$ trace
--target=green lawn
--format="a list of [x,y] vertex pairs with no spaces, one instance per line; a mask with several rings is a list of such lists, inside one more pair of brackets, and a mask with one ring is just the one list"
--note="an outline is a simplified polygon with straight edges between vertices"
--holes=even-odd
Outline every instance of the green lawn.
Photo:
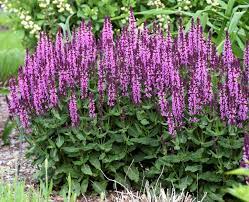
[[[0,33],[0,82],[4,82],[9,79],[8,78],[17,73],[18,68],[22,63],[23,65],[25,51],[21,43],[22,42],[23,34],[22,32],[10,30],[1,30]],[[0,26],[5,26],[9,25],[10,18],[9,20],[8,16],[4,13],[0,12]]]

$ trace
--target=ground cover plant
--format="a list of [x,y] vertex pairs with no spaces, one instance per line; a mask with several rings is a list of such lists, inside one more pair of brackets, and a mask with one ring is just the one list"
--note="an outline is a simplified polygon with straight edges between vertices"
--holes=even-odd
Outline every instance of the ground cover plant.
[[54,43],[45,33],[40,33],[40,39],[33,54],[27,52],[24,66],[19,69],[18,78],[10,81],[9,109],[12,116],[19,124],[20,130],[30,144],[28,155],[39,168],[44,160],[48,158],[48,174],[58,188],[67,187],[67,176],[71,175],[74,192],[78,194],[88,191],[102,192],[120,186],[116,182],[139,189],[144,179],[154,182],[154,186],[162,185],[168,187],[173,184],[177,190],[187,189],[192,192],[202,194],[207,191],[207,201],[222,200],[223,193],[219,191],[219,187],[235,183],[235,177],[224,175],[225,171],[238,167],[241,156],[244,132],[248,130],[248,93],[249,47],[245,48],[243,63],[233,55],[229,36],[227,32],[222,55],[218,55],[216,47],[211,41],[210,37],[205,38],[199,18],[196,23],[192,20],[190,31],[185,34],[183,24],[179,23],[178,35],[172,38],[169,26],[166,34],[156,25],[152,28],[137,29],[135,18],[131,11],[128,26],[123,28],[121,34],[114,37],[110,19],[106,17],[99,40],[95,38],[91,26],[83,21],[78,29],[73,31],[72,35],[63,36],[59,30]]

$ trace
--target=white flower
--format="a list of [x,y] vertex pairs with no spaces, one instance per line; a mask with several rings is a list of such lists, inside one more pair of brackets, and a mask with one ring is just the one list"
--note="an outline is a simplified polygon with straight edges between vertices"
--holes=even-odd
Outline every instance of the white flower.
[[30,32],[31,34],[35,34],[36,32],[35,28],[34,30],[33,28]]
[[22,22],[21,20],[21,24],[25,26],[28,25],[28,22],[23,20]]
[[30,27],[33,27],[34,23],[33,21],[29,21],[29,23],[28,23]]
[[35,30],[40,31],[41,29],[41,27],[39,25],[35,24],[34,27]]
[[40,2],[39,7],[44,8],[48,7],[47,6],[46,4],[42,3],[41,4]]
[[14,8],[12,10],[13,13],[18,13],[18,9]]
[[190,8],[188,6],[184,6],[184,10],[188,10]]
[[144,23],[142,23],[139,27],[138,25],[138,29],[142,30],[143,28],[144,30]]
[[126,19],[122,19],[121,22],[123,24],[127,23],[126,22]]
[[122,11],[126,11],[126,7],[122,7],[120,8]]
[[31,20],[31,16],[27,15],[26,18],[27,21]]
[[25,30],[26,29],[27,29],[31,28],[27,25],[24,25]]
[[65,10],[62,6],[61,8],[57,11],[61,13],[62,12]]
[[25,19],[25,15],[22,13],[21,12],[20,19],[23,20]]
[[191,3],[191,1],[187,0],[186,3],[188,5],[192,4]]

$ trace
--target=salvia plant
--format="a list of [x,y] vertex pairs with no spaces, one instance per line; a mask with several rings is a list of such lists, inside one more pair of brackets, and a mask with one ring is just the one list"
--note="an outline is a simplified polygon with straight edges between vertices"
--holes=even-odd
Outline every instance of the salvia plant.
[[[19,69],[18,78],[10,80],[10,94],[8,102],[11,115],[19,121],[28,141],[31,146],[29,153],[38,165],[48,157],[51,173],[56,183],[65,183],[68,172],[77,182],[75,186],[81,192],[86,191],[89,182],[92,182],[92,188],[97,192],[102,192],[100,187],[105,189],[107,184],[103,175],[103,171],[116,179],[129,184],[129,180],[138,183],[142,172],[146,171],[147,178],[153,178],[166,166],[165,172],[171,174],[161,180],[180,184],[178,188],[190,187],[190,191],[206,191],[204,187],[208,184],[197,180],[225,183],[221,176],[225,169],[231,169],[238,165],[242,147],[243,130],[248,130],[249,45],[245,50],[243,63],[234,56],[231,47],[231,43],[227,33],[222,55],[218,55],[216,48],[211,41],[211,34],[206,38],[198,19],[196,24],[193,19],[190,31],[186,34],[180,21],[177,37],[172,38],[169,25],[166,33],[156,25],[151,29],[137,29],[134,14],[131,10],[128,26],[123,27],[121,34],[114,37],[111,21],[106,17],[99,39],[95,38],[92,32],[91,24],[82,22],[78,29],[63,37],[59,30],[54,43],[45,33],[41,34],[34,54],[27,52],[24,66]],[[179,166],[178,162],[194,164],[186,168],[186,164]],[[208,192],[216,192],[215,184]],[[219,177],[211,176],[218,173]],[[202,165],[195,164],[200,161]]]
[[[24,129],[29,129],[31,117],[45,115],[49,110],[58,107],[60,98],[70,96],[68,105],[72,127],[77,126],[80,122],[77,104],[77,98],[89,100],[89,117],[93,118],[97,116],[95,106],[97,102],[101,105],[105,101],[109,107],[113,107],[123,97],[130,99],[137,106],[144,101],[153,99],[158,106],[162,115],[167,122],[169,134],[176,136],[176,132],[184,123],[183,119],[186,111],[193,121],[198,121],[198,116],[206,106],[220,112],[221,119],[230,124],[242,125],[248,118],[248,94],[249,66],[249,45],[245,51],[244,65],[241,69],[240,61],[233,55],[228,34],[225,41],[223,55],[219,57],[210,39],[206,40],[199,22],[193,23],[189,33],[184,33],[180,23],[178,37],[174,39],[171,37],[169,27],[166,38],[160,29],[155,27],[152,34],[148,29],[137,30],[134,17],[131,12],[129,27],[124,27],[121,34],[114,41],[111,21],[106,17],[100,39],[96,41],[91,31],[91,25],[87,25],[83,22],[78,30],[73,33],[72,39],[64,41],[60,32],[58,32],[55,44],[42,32],[34,55],[27,53],[25,66],[19,69],[18,82],[13,79],[10,82],[11,94],[9,102],[9,108],[11,113],[18,116]],[[95,78],[98,94],[94,97],[90,82]],[[215,77],[221,80],[215,84],[211,82],[213,73],[216,73]],[[217,93],[213,90],[218,87]],[[76,95],[79,90],[81,95]]]

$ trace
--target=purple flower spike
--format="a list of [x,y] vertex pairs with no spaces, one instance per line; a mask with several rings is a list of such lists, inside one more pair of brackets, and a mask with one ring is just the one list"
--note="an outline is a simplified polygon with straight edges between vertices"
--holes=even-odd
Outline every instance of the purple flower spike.
[[10,89],[10,95],[8,100],[9,110],[10,114],[13,116],[17,114],[19,110],[20,106],[19,99],[18,91],[15,79],[11,78],[13,79],[10,79],[9,83]]
[[30,125],[29,117],[27,111],[23,108],[25,107],[20,107],[19,116],[21,124],[24,129],[28,129]]
[[226,38],[224,43],[223,54],[223,64],[227,67],[231,66],[232,62],[233,64],[234,57],[232,52],[231,43],[230,41],[228,32],[226,32]]
[[90,92],[89,99],[89,114],[90,118],[95,118],[96,117],[95,106],[94,99],[94,95],[91,93]]
[[174,137],[176,136],[176,127],[175,122],[173,116],[173,114],[172,113],[168,113],[167,118],[168,129],[171,136]]
[[55,83],[56,82],[52,81],[50,86],[49,89],[49,102],[50,108],[52,108],[56,106],[57,106],[58,102],[58,98],[57,89],[55,85]]
[[73,93],[70,98],[69,105],[69,111],[72,124],[73,127],[77,126],[79,123],[79,117],[78,113],[77,104],[76,95]]
[[180,64],[185,65],[189,64],[188,63],[188,56],[187,43],[185,34],[183,30],[183,27],[182,22],[180,19],[179,28],[177,42],[178,52],[180,59]]
[[159,103],[161,114],[163,117],[167,117],[168,105],[168,103],[165,97],[165,93],[161,92],[160,92],[158,96]]
[[249,85],[249,42],[248,42],[246,47],[244,51],[244,66],[245,76],[246,84]]

